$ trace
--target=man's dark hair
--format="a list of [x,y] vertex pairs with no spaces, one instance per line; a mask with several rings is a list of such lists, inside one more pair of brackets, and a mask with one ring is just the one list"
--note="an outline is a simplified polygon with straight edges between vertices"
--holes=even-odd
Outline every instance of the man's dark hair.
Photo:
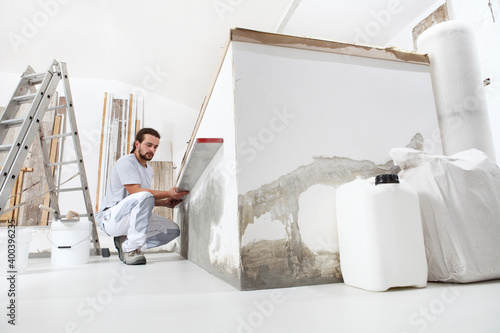
[[161,139],[160,134],[155,129],[149,128],[142,128],[136,135],[133,147],[130,153],[134,153],[136,149],[135,143],[137,140],[140,144],[144,140],[144,136],[147,134],[151,135],[158,138],[159,139]]

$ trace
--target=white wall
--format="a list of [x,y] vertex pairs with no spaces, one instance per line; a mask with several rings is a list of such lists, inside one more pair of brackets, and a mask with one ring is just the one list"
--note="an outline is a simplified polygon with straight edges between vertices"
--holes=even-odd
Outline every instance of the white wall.
[[[198,111],[186,107],[139,88],[128,85],[118,81],[76,78],[70,77],[70,84],[73,97],[75,110],[89,186],[94,207],[97,188],[97,173],[99,157],[103,107],[104,103],[104,92],[110,92],[117,96],[131,93],[144,94],[144,126],[152,127],[158,130],[162,136],[161,145],[154,160],[164,160],[170,155],[168,146],[172,141],[172,159],[175,166],[179,167],[183,157],[197,117]],[[24,67],[19,74],[0,73],[0,106],[6,106],[19,82],[19,78]],[[68,71],[71,75],[71,64],[68,64]],[[173,176],[176,177],[176,169]]]

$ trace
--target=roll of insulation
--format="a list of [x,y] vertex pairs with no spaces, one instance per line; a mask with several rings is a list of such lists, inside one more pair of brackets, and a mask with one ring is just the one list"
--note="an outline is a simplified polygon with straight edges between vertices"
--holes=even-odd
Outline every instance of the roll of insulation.
[[430,61],[430,67],[434,96],[441,136],[443,152],[446,155],[451,155],[464,150],[475,148],[489,155],[491,159],[495,161],[495,154],[484,89],[473,30],[463,23],[454,21],[448,21],[434,26],[422,33],[417,42],[418,51],[422,53],[428,53]]

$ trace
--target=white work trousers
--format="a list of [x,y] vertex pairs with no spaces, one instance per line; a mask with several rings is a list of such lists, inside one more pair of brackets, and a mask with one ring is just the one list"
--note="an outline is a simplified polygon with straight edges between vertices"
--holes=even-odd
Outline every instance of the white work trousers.
[[102,230],[110,236],[115,237],[126,235],[127,239],[123,242],[122,247],[124,252],[129,252],[138,249],[143,250],[163,245],[168,243],[180,235],[179,227],[176,223],[168,219],[152,213],[155,203],[155,198],[150,192],[139,192],[128,196],[121,201],[116,205],[96,215],[98,221]]

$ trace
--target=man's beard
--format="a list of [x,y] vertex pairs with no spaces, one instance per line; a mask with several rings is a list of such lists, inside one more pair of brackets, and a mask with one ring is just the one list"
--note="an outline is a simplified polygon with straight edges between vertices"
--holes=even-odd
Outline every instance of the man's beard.
[[[139,150],[139,156],[143,159],[147,161],[153,160],[152,159],[154,156],[155,155],[151,153],[142,154]],[[149,158],[147,155],[148,154],[151,156]]]

